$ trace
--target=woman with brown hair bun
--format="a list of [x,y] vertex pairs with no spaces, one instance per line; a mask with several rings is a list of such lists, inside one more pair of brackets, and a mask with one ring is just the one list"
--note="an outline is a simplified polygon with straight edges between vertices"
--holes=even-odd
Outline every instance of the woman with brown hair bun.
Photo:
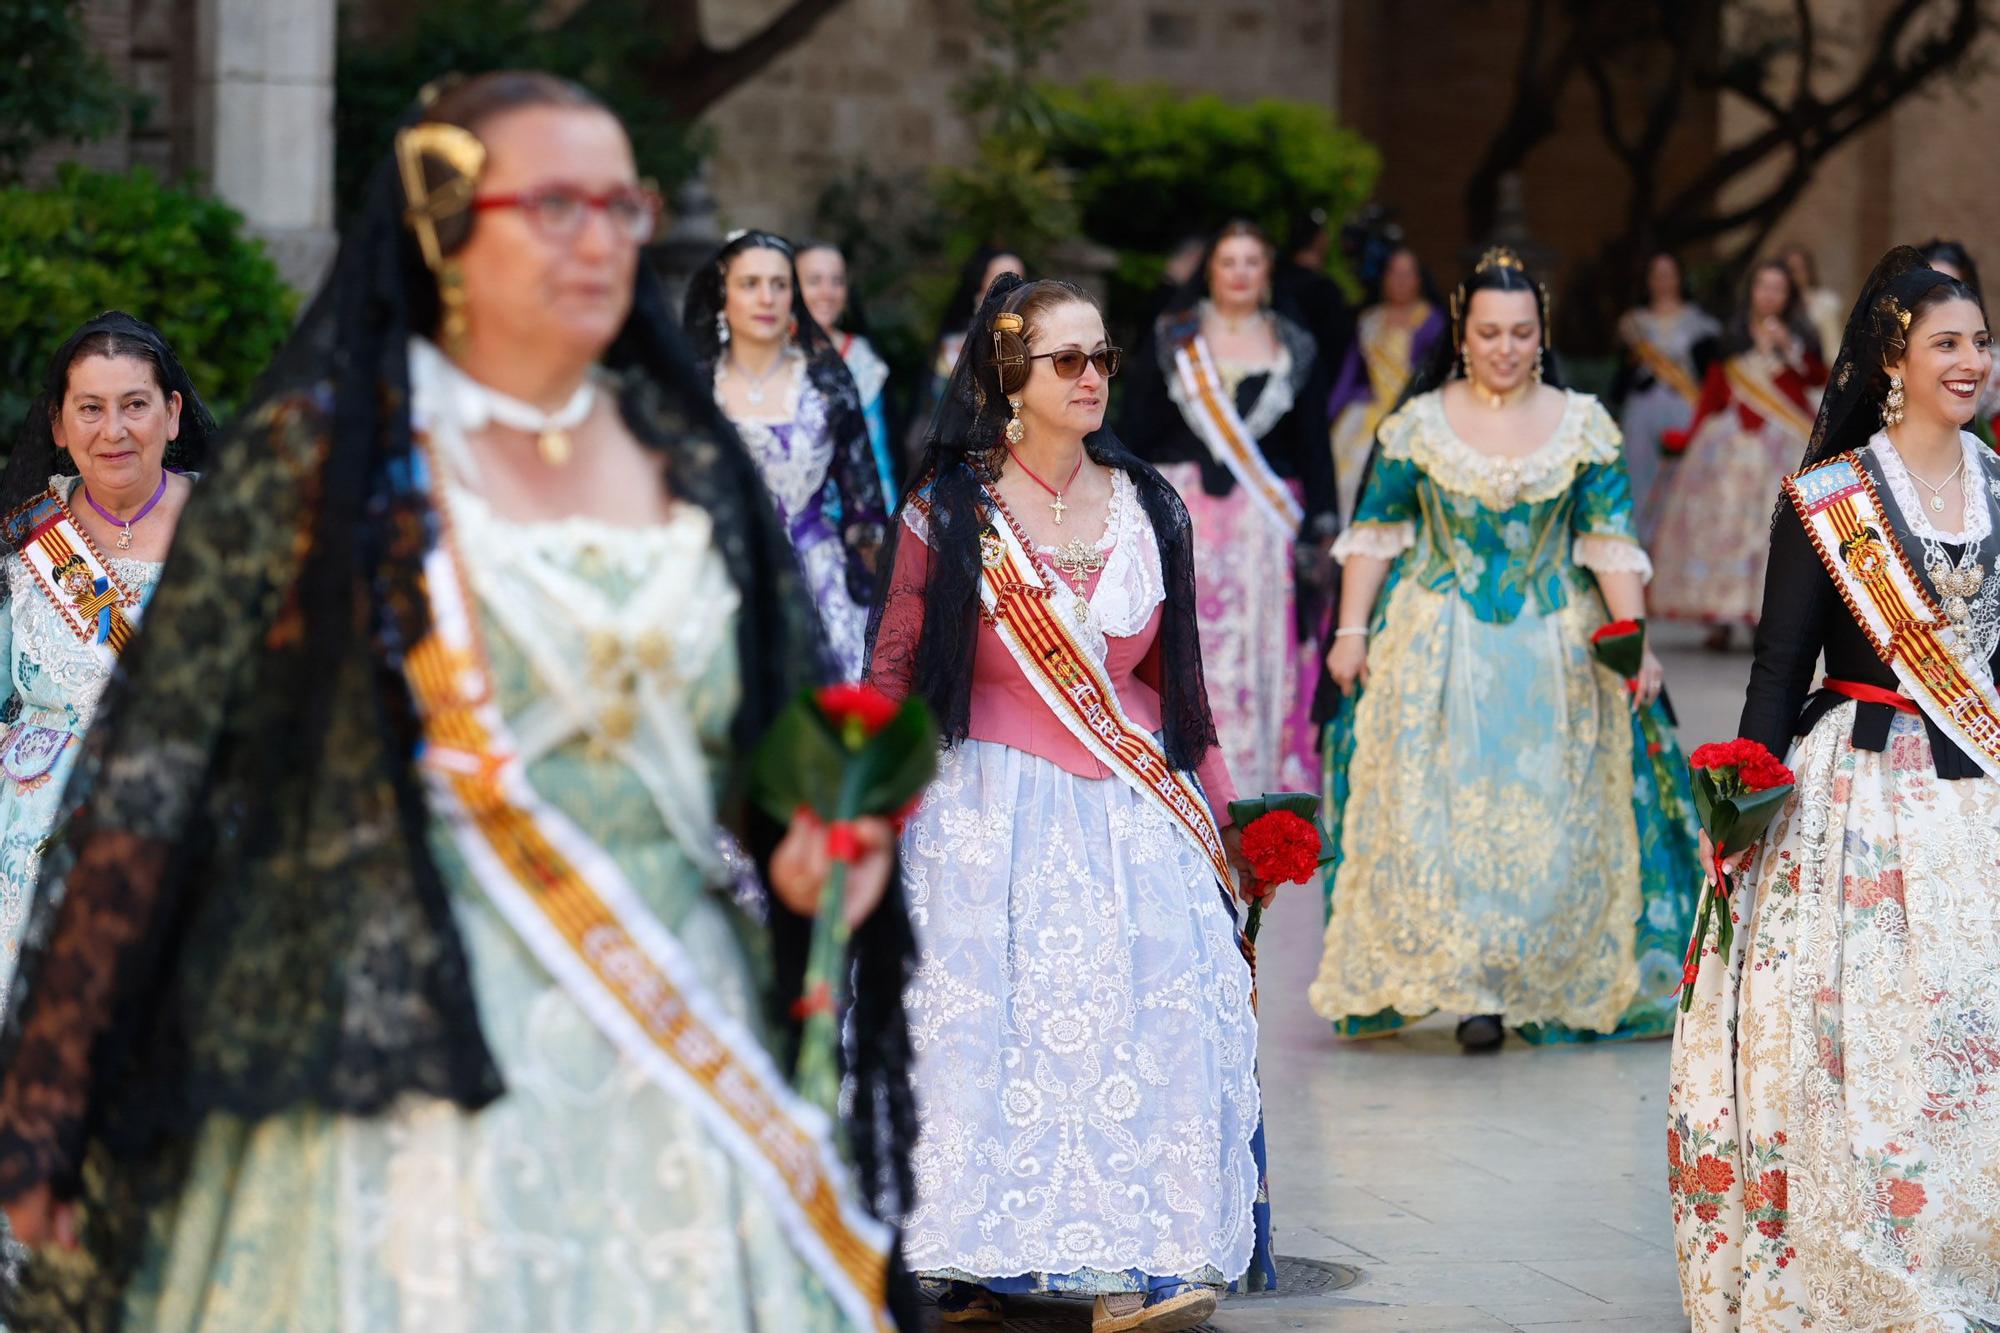
[[0,1051],[0,1200],[29,1257],[4,1294],[8,1328],[240,1331],[637,1329],[737,1333],[886,1329],[891,1323],[892,1217],[906,1207],[907,1043],[900,998],[909,940],[884,821],[862,824],[848,902],[856,919],[852,1119],[837,1127],[787,1088],[788,1021],[826,861],[809,820],[781,829],[750,817],[740,800],[746,759],[781,707],[827,675],[796,564],[751,459],[718,414],[639,255],[659,218],[620,123],[584,89],[539,73],[494,73],[449,88],[400,131],[329,279],[193,498],[140,638],[109,689],[64,798],[71,815],[50,847]]
[[1270,1281],[1251,972],[1238,946],[1231,902],[1238,858],[1226,808],[1234,793],[1209,714],[1196,621],[1190,520],[1173,488],[1103,428],[1110,382],[1122,363],[1095,304],[1072,285],[998,279],[982,304],[929,431],[923,466],[902,507],[892,568],[873,641],[872,679],[888,693],[926,698],[948,739],[937,780],[902,835],[903,868],[920,950],[909,998],[923,1132],[914,1155],[917,1203],[905,1220],[904,1254],[914,1270],[949,1282],[941,1307],[948,1322],[999,1322],[1007,1294],[1052,1290],[1096,1295],[1095,1333],[1187,1329],[1205,1317],[1225,1283]]

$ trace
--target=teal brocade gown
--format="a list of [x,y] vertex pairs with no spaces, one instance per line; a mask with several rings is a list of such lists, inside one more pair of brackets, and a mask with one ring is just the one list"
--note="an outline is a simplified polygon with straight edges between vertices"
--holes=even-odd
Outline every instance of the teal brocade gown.
[[1452,433],[1437,392],[1419,396],[1382,424],[1374,468],[1340,551],[1392,559],[1372,624],[1368,682],[1324,729],[1325,816],[1336,859],[1324,871],[1328,918],[1323,959],[1310,999],[1344,1037],[1387,1034],[1431,1012],[1498,1014],[1535,1043],[1661,1036],[1672,1031],[1682,962],[1701,882],[1688,771],[1662,705],[1633,714],[1623,680],[1594,660],[1589,636],[1608,619],[1591,570],[1650,572],[1636,539],[1618,429],[1595,398],[1570,392],[1561,425],[1535,453],[1513,460],[1484,457]]

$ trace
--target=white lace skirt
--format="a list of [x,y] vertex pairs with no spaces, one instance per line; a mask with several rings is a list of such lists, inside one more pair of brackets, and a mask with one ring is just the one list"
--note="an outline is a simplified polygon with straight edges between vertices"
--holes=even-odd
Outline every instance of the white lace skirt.
[[905,1256],[913,1270],[975,1278],[1072,1277],[1071,1288],[1122,1272],[1238,1278],[1251,1260],[1257,1174],[1251,1143],[1260,1115],[1250,975],[1212,870],[1170,819],[1117,778],[1085,779],[1011,746],[967,740],[944,753],[939,776],[902,838],[906,883],[920,947],[920,968],[908,995],[923,1131],[914,1156],[919,1203],[906,1221]]

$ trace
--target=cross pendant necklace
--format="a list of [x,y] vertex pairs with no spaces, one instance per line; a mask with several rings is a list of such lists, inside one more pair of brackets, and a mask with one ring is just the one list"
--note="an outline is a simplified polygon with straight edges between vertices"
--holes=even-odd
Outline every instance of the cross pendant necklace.
[[1063,500],[1063,493],[1071,487],[1080,474],[1084,460],[1084,454],[1080,452],[1076,465],[1063,488],[1057,489],[1031,470],[1009,444],[1007,451],[1010,458],[1038,485],[1053,497],[1050,507],[1054,515],[1054,521],[1059,527],[1062,523],[1064,514],[1069,507]]

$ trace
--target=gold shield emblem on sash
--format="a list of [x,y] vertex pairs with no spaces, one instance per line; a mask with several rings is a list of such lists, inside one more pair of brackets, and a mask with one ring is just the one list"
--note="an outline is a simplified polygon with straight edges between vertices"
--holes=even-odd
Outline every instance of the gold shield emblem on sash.
[[1839,554],[1850,571],[1863,582],[1873,584],[1883,581],[1888,575],[1888,554],[1880,532],[1870,525],[1842,541]]
[[996,530],[989,525],[982,529],[979,538],[979,543],[982,567],[990,569],[1001,567],[1006,558],[1005,546]]

